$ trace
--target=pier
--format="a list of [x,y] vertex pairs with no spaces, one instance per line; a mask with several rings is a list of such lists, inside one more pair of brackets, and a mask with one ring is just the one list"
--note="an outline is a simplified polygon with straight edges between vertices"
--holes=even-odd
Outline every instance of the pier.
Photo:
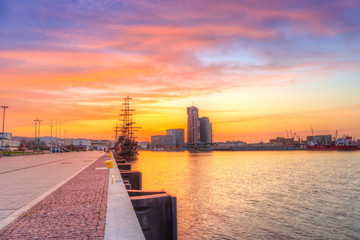
[[114,168],[108,168],[106,162],[110,155],[95,151],[93,152],[80,152],[56,154],[47,154],[31,156],[8,157],[0,158],[0,182],[1,186],[0,193],[0,239],[29,239],[60,238],[73,239],[77,238],[96,239],[145,239],[121,176],[114,160]]

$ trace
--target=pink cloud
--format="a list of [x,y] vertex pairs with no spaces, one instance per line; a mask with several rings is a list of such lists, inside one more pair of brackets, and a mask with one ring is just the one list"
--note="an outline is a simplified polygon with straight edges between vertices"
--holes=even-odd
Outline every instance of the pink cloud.
[[[343,3],[335,2],[319,5],[306,0],[303,7],[294,7],[289,1],[221,1],[209,0],[204,6],[204,1],[166,2],[129,1],[124,3],[126,11],[105,8],[109,2],[101,4],[96,2],[79,10],[71,4],[55,5],[63,10],[59,12],[41,5],[39,15],[33,18],[46,26],[28,26],[31,38],[8,43],[9,47],[0,52],[1,102],[12,104],[19,117],[38,115],[48,118],[57,115],[65,119],[102,119],[114,118],[114,109],[124,95],[130,94],[142,103],[204,95],[233,88],[264,86],[270,87],[294,85],[299,82],[314,81],[314,76],[324,79],[335,72],[359,69],[358,59],[348,59],[349,53],[347,48],[339,53],[332,50],[306,46],[309,41],[314,45],[322,46],[321,38],[333,37],[359,27],[355,24],[348,24],[341,14],[345,10],[355,6],[349,2]],[[241,57],[229,60],[226,56],[233,51],[235,55],[247,50],[258,62],[254,64],[241,61]],[[199,53],[204,55],[216,52],[217,61],[209,63],[205,61]],[[59,23],[54,26],[46,25],[49,19]],[[0,29],[3,33],[13,33],[13,29]]]

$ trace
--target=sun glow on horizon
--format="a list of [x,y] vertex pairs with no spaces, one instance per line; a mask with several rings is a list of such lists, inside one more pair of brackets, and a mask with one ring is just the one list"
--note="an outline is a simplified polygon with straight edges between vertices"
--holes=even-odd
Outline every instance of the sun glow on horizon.
[[19,136],[33,137],[35,117],[44,120],[41,135],[50,135],[50,121],[61,123],[71,137],[114,139],[114,129],[125,96],[133,97],[135,111],[134,120],[141,128],[138,134],[140,141],[149,141],[151,135],[164,134],[167,128],[186,128],[187,120],[186,109],[194,101],[202,116],[207,116],[213,124],[215,141],[236,140],[255,142],[279,136],[285,136],[285,129],[291,129],[305,138],[312,126],[319,133],[332,133],[336,130],[360,139],[360,128],[358,122],[360,118],[360,60],[358,38],[360,34],[360,9],[356,1],[331,1],[327,3],[310,1],[290,2],[284,0],[252,2],[227,0],[219,2],[211,2],[146,1],[125,2],[121,1],[50,2],[13,0],[0,2],[2,13],[0,20],[0,31],[3,37],[0,41],[0,105],[7,105],[5,130]]

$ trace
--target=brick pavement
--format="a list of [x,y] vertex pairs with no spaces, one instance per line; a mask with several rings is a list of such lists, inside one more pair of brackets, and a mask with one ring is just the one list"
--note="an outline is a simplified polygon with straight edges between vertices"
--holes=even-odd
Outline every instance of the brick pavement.
[[109,169],[95,169],[106,167],[105,161],[110,158],[106,155],[96,161],[62,186],[19,217],[13,222],[0,231],[0,239],[103,239],[104,237],[107,196],[109,173]]

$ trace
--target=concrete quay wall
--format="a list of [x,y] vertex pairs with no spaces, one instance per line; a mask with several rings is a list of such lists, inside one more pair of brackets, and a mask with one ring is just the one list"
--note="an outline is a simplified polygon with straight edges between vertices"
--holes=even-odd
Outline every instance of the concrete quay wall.
[[139,221],[146,239],[149,240],[165,240],[170,239],[174,240],[177,239],[177,208],[176,197],[172,196],[167,193],[163,191],[147,191],[129,190],[128,192],[138,219]]
[[107,208],[106,217],[105,235],[104,239],[108,240],[115,239],[134,240],[141,239],[145,239],[145,238],[138,220],[131,202],[122,177],[121,176],[115,160],[116,159],[112,158],[113,164],[113,168],[110,168],[108,190]]
[[116,159],[117,166],[121,176],[128,190],[127,191],[139,222],[143,233],[147,240],[169,240],[167,239],[176,240],[177,238],[177,205],[176,198],[163,191],[142,191],[142,172],[135,170],[131,170],[131,166],[119,159]]

